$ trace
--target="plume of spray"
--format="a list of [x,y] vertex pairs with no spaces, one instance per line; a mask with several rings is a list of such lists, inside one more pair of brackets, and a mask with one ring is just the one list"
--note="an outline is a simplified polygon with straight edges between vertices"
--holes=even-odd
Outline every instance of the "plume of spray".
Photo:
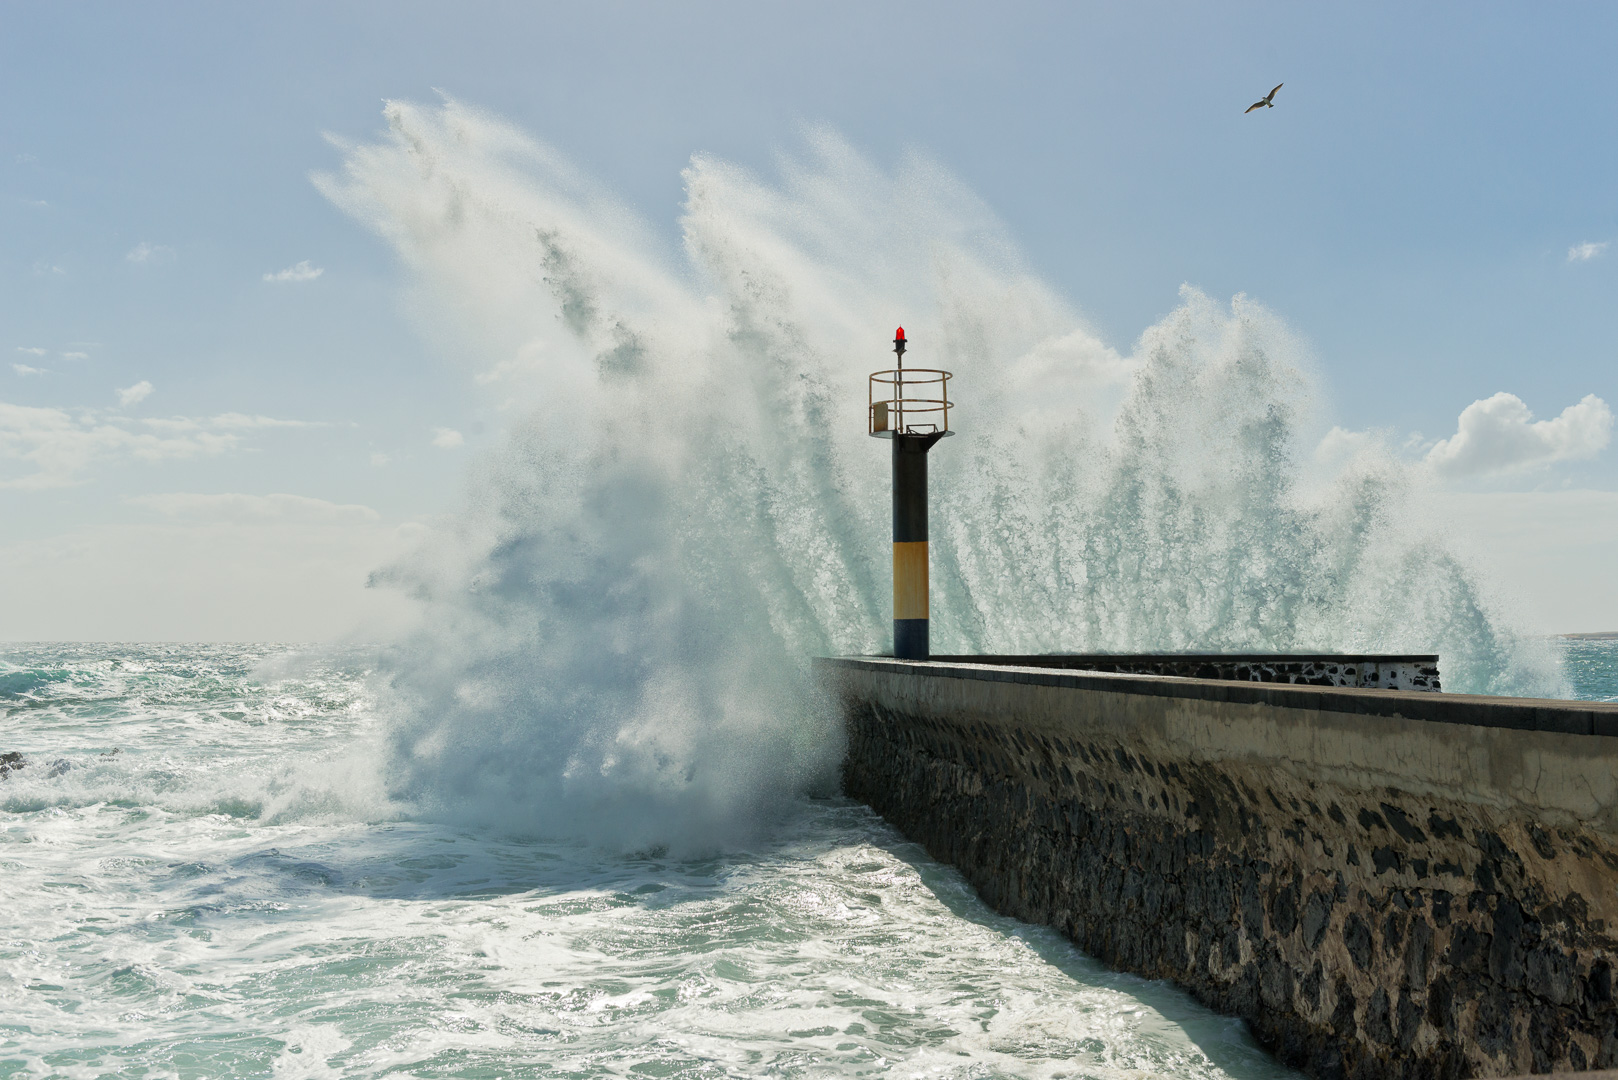
[[1319,424],[1306,352],[1276,317],[1240,296],[1226,309],[1194,290],[1123,357],[1023,265],[993,214],[938,166],[915,154],[883,172],[827,131],[813,131],[774,187],[725,162],[698,155],[684,174],[683,250],[676,253],[550,149],[502,121],[452,101],[436,108],[390,102],[384,138],[342,148],[342,169],[315,179],[328,198],[389,241],[412,273],[412,308],[509,403],[510,431],[474,477],[468,508],[409,559],[376,575],[419,596],[429,615],[395,668],[386,782],[412,811],[635,849],[699,850],[741,844],[803,793],[834,788],[841,735],[806,678],[811,655],[883,652],[889,629],[887,453],[864,435],[864,375],[887,364],[881,345],[903,321],[919,360],[954,371],[962,435],[935,450],[933,528],[934,651],[1280,650],[1441,651],[1451,689],[1556,693],[1555,662],[1509,626],[1483,584],[1421,522],[1414,473],[1375,445],[1327,476],[1298,450]]

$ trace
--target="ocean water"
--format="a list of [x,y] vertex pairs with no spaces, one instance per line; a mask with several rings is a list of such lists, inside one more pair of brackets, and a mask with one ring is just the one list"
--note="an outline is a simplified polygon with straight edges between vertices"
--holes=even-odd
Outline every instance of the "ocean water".
[[1571,689],[1569,696],[1584,700],[1612,702],[1618,701],[1618,638],[1575,639],[1565,639],[1560,642],[1564,671]]
[[[0,752],[20,751],[27,764],[0,780],[0,1077],[39,1077],[729,1077],[782,1076],[1270,1078],[1293,1075],[1268,1059],[1239,1022],[1210,1013],[1170,986],[1108,972],[1051,932],[992,914],[951,869],[935,863],[864,807],[836,796],[802,800],[748,847],[695,858],[632,852],[409,818],[365,791],[363,759],[379,753],[376,651],[255,646],[53,645],[0,647]],[[1618,641],[1564,643],[1571,681],[1590,699],[1612,699],[1618,683]]]
[[990,209],[923,155],[875,165],[828,131],[812,131],[772,180],[698,154],[675,230],[648,225],[538,138],[453,100],[431,108],[393,101],[375,138],[343,142],[317,188],[398,256],[411,320],[497,402],[501,436],[470,465],[464,507],[430,526],[416,551],[372,577],[420,602],[420,629],[379,650],[220,646],[37,646],[0,649],[0,749],[27,759],[0,780],[0,1076],[1280,1076],[1243,1030],[1166,987],[1104,972],[1049,933],[989,914],[954,875],[835,792],[841,737],[808,681],[806,657],[878,651],[888,634],[887,449],[864,434],[865,374],[889,366],[885,340],[905,324],[913,364],[954,370],[956,437],[932,451],[933,644],[941,652],[1163,650],[1438,651],[1452,691],[1612,697],[1612,651],[1599,643],[1557,644],[1521,625],[1512,600],[1452,551],[1423,494],[1433,479],[1375,433],[1338,430],[1308,349],[1280,318],[1244,296],[1218,302],[1193,288],[1125,350],[1101,341],[1069,302],[1029,270]]
[[837,797],[803,800],[749,847],[700,857],[614,853],[586,845],[360,811],[367,796],[343,788],[344,759],[376,753],[375,653],[244,646],[0,646],[0,750],[22,752],[27,764],[0,782],[0,1077],[781,1077],[1283,1077],[1238,1022],[1212,1014],[1170,987],[1108,972],[1053,934],[988,912],[953,871],[934,862],[862,806]]

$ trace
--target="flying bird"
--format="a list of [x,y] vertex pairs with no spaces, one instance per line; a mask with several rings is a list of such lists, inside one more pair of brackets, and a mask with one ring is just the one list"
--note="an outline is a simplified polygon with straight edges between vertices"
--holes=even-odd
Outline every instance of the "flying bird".
[[1277,84],[1264,98],[1250,106],[1244,111],[1244,115],[1253,111],[1261,107],[1268,107],[1273,108],[1273,99],[1276,92],[1285,84]]

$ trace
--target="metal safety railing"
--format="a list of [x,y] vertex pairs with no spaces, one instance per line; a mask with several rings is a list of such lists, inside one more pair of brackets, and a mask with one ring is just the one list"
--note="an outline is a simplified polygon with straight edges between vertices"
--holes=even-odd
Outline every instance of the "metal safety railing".
[[949,433],[949,411],[953,403],[948,400],[948,381],[953,377],[950,372],[937,369],[909,368],[874,372],[869,378],[868,431],[872,436],[890,438],[895,434]]

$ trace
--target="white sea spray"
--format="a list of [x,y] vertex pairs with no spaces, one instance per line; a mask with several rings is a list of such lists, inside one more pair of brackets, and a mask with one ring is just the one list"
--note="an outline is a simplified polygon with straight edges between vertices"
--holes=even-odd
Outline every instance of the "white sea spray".
[[801,792],[834,788],[840,737],[806,678],[812,654],[880,652],[888,637],[886,447],[864,436],[865,374],[889,364],[883,343],[905,324],[913,364],[953,370],[958,436],[932,451],[933,646],[937,652],[1172,650],[1438,651],[1448,690],[1561,694],[1556,655],[1518,630],[1485,580],[1456,557],[1422,512],[1421,476],[1372,439],[1329,471],[1308,454],[1324,427],[1320,385],[1305,348],[1277,317],[1244,296],[1224,305],[1186,287],[1176,309],[1121,355],[1025,266],[992,213],[939,166],[915,154],[881,169],[827,131],[812,131],[774,185],[706,155],[689,165],[678,252],[540,141],[453,100],[437,108],[391,102],[385,136],[344,150],[341,169],[316,179],[325,195],[388,241],[411,272],[411,310],[505,403],[510,431],[474,477],[468,509],[411,558],[377,576],[422,598],[428,618],[393,670],[386,783],[411,812],[640,849],[704,850],[744,844]]

